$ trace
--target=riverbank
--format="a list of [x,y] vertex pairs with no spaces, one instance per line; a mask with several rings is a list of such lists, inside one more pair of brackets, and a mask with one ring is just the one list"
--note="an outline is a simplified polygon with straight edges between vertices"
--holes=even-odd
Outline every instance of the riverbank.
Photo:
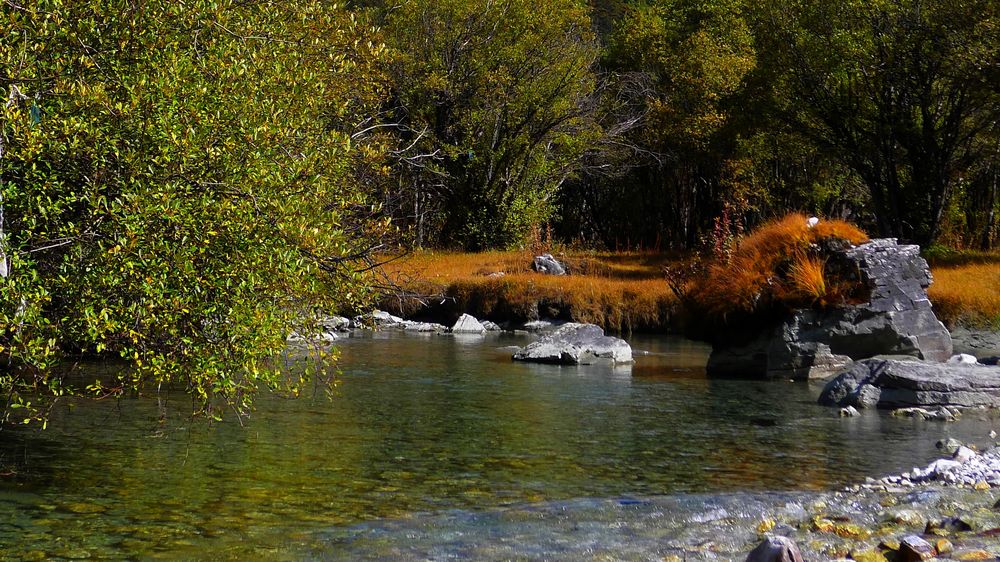
[[[545,275],[531,270],[532,253],[523,251],[475,253],[416,252],[383,267],[385,276],[410,296],[386,295],[379,307],[405,317],[415,317],[447,322],[464,313],[498,322],[520,322],[545,317],[597,324],[610,332],[642,331],[676,333],[680,330],[679,300],[666,281],[664,268],[681,271],[691,258],[685,255],[656,253],[572,251],[557,255],[571,268],[568,276]],[[960,328],[992,332],[1000,331],[1000,254],[992,253],[934,251],[928,257],[935,281],[928,290],[937,315],[951,329]]]
[[380,308],[404,317],[430,320],[450,324],[461,312],[500,323],[516,323],[545,318],[549,318],[596,324],[611,332],[649,331],[654,332],[676,332],[678,298],[664,280],[664,267],[679,267],[687,258],[682,256],[654,253],[570,252],[557,256],[570,269],[570,276],[545,275],[531,270],[532,252],[504,251],[473,253],[418,252],[383,266],[383,270],[388,279],[410,296],[386,295],[379,304]]

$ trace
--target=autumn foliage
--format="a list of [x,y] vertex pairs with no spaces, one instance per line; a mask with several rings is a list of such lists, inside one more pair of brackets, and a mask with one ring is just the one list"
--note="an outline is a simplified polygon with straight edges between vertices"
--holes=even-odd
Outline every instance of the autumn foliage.
[[849,301],[857,289],[856,284],[834,272],[828,263],[828,249],[843,244],[857,245],[868,240],[867,235],[852,224],[837,220],[821,221],[811,228],[805,215],[794,213],[764,225],[738,242],[730,254],[720,256],[686,284],[686,296],[695,309],[714,318],[723,319],[733,314],[749,314],[777,307],[822,307]]

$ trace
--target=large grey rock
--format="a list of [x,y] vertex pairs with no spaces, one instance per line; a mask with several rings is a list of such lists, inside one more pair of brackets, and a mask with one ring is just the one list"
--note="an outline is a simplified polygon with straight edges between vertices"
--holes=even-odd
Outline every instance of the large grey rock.
[[474,317],[468,314],[462,314],[451,329],[451,332],[457,334],[483,334],[488,330]]
[[882,355],[904,355],[931,361],[945,361],[952,356],[951,335],[934,314],[926,290],[932,280],[926,261],[919,254],[919,246],[898,245],[894,239],[881,239],[837,252],[831,259],[844,275],[854,278],[868,290],[867,302],[824,310],[798,310],[769,325],[736,326],[709,336],[713,346],[707,369],[710,375],[801,379],[828,378],[857,360]]
[[980,359],[1000,356],[1000,332],[984,330],[971,329],[963,327],[956,327],[951,333],[954,344],[954,352],[958,354],[968,354]]
[[934,363],[912,360],[867,359],[860,361],[826,385],[819,398],[819,403],[827,406],[865,408],[936,407],[955,406],[959,407],[1000,406],[1000,368],[974,364],[956,364]]
[[618,363],[632,363],[632,350],[628,343],[619,338],[605,336],[604,331],[598,326],[590,324],[568,323],[558,329],[514,353],[513,359],[517,361],[572,365],[593,363],[599,360],[608,360]]
[[537,272],[554,275],[565,275],[567,272],[565,266],[557,260],[550,254],[545,254],[535,257],[532,264],[532,268]]
[[766,539],[751,552],[747,557],[745,562],[802,562],[802,556],[797,546],[791,539],[781,536],[774,536]]

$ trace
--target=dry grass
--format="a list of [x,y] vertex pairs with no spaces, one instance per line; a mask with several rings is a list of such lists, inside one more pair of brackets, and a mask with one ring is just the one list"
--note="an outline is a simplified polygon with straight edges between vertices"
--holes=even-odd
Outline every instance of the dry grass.
[[859,244],[869,240],[864,232],[849,223],[833,220],[824,220],[810,229],[805,215],[794,213],[764,225],[740,241],[732,254],[709,265],[705,274],[691,280],[687,292],[695,306],[713,318],[725,318],[732,314],[744,314],[756,312],[776,304],[795,306],[827,305],[845,301],[851,292],[837,279],[828,279],[824,259],[814,254],[813,245],[832,239],[844,240],[852,244]]
[[931,259],[934,281],[928,292],[937,316],[950,326],[960,325],[1000,330],[1000,254],[980,254],[978,258],[968,263],[941,263]]
[[[677,260],[663,254],[574,252],[557,256],[568,265],[572,274],[567,276],[553,276],[536,273],[529,269],[533,255],[528,252],[489,252],[474,254],[421,252],[384,266],[384,270],[402,289],[421,295],[441,295],[424,301],[439,309],[439,316],[468,312],[478,317],[499,320],[525,320],[540,317],[556,317],[597,324],[614,331],[625,331],[664,328],[674,310],[677,300],[664,278],[662,267]],[[421,304],[411,299],[388,298],[380,305],[406,315],[420,314]]]

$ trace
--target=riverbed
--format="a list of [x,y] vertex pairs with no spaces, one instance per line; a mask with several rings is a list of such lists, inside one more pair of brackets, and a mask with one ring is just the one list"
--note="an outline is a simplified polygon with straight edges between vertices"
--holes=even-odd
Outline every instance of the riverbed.
[[629,341],[640,353],[634,365],[563,367],[512,363],[509,347],[526,343],[528,336],[494,335],[475,337],[358,332],[340,342],[339,382],[332,397],[320,392],[295,399],[263,398],[244,427],[230,414],[220,424],[189,419],[190,402],[180,394],[170,395],[164,424],[154,398],[68,402],[56,409],[47,429],[18,428],[0,433],[0,465],[8,474],[0,479],[0,558],[329,559],[584,559],[613,554],[624,559],[660,559],[670,542],[719,509],[749,519],[761,516],[752,506],[806,505],[817,491],[838,489],[874,476],[908,470],[940,456],[933,443],[949,436],[968,442],[985,442],[997,423],[986,415],[968,415],[954,423],[933,423],[870,412],[851,419],[816,405],[817,384],[707,379],[703,371],[708,349],[694,342],[668,337],[635,337]]

